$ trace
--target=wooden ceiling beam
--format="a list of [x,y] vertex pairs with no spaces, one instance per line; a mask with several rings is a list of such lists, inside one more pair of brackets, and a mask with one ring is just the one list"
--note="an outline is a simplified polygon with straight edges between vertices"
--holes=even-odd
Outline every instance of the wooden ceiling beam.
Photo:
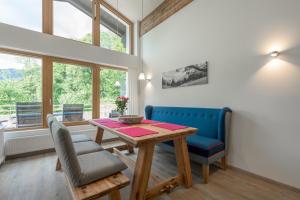
[[154,10],[140,22],[140,37],[151,30],[164,21],[168,18],[173,15],[187,5],[193,1],[194,0],[166,0],[162,3]]

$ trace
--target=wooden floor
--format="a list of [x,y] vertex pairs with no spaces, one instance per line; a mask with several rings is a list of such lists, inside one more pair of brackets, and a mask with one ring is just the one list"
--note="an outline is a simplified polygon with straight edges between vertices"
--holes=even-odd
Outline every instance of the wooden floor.
[[[264,180],[233,169],[228,169],[225,171],[215,168],[212,169],[210,179],[208,184],[202,184],[201,168],[198,164],[192,163],[193,182],[194,186],[190,189],[179,187],[169,194],[161,196],[158,200],[217,200],[244,200],[275,200],[279,199],[286,200],[300,200],[300,194],[298,191],[276,184]],[[5,163],[0,169],[0,200],[67,200],[71,199],[63,173],[55,171],[55,165],[56,157],[55,152],[41,155],[11,160]],[[152,177],[152,181],[151,185],[155,182],[175,175],[177,170],[175,156],[171,153],[166,152],[156,147],[154,162],[152,168],[155,174]],[[122,190],[122,199],[128,199],[129,190],[129,186]],[[125,173],[131,178],[131,171],[126,169]]]

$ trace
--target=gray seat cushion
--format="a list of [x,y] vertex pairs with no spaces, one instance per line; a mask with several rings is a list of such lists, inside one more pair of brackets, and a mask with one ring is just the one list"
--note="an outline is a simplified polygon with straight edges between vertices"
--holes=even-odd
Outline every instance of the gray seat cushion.
[[73,143],[82,142],[89,141],[93,141],[91,138],[84,134],[74,134],[76,135],[71,135],[72,141]]
[[81,173],[81,169],[77,157],[72,141],[70,134],[68,130],[63,124],[59,122],[54,118],[52,124],[52,133],[54,144],[55,149],[60,161],[63,170],[69,178],[73,185],[77,186],[80,182]]
[[127,168],[127,167],[123,162],[113,155],[106,151],[101,151],[79,155],[77,157],[74,145],[77,145],[77,150],[81,149],[94,148],[96,144],[98,148],[102,148],[97,144],[92,142],[89,144],[80,144],[81,142],[77,143],[73,143],[70,133],[66,127],[61,123],[54,118],[51,126],[53,139],[56,152],[58,156],[62,166],[63,171],[65,172],[71,183],[75,186],[81,186],[103,178],[110,176],[119,172]]
[[93,141],[84,141],[86,142],[81,142],[73,143],[75,150],[76,154],[79,155],[95,152],[96,152],[104,150],[100,145]]
[[91,153],[78,156],[78,159],[81,170],[80,184],[78,185],[84,185],[103,178],[110,176],[119,172],[126,169],[127,167],[123,162],[116,157],[110,153],[106,151],[101,151],[99,152]]

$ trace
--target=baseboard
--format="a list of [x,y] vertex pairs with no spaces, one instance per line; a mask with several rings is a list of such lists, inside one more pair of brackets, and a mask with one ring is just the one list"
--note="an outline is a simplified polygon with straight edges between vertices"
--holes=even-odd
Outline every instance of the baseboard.
[[284,187],[295,192],[300,193],[300,188],[297,188],[293,186],[283,183],[279,182],[269,178],[259,175],[253,173],[240,168],[234,166],[228,165],[228,168],[232,169],[234,171],[241,173],[246,174],[253,177],[263,180],[269,183],[277,185],[281,187]]

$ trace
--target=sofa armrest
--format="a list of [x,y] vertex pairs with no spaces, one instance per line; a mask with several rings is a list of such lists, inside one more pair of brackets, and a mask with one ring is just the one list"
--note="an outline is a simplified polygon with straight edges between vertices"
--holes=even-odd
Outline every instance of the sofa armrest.
[[225,155],[229,154],[228,153],[229,141],[229,135],[231,127],[231,122],[232,112],[226,112],[225,117]]
[[145,115],[146,119],[151,119],[152,118],[152,114],[153,106],[149,105],[148,104],[145,108]]
[[230,128],[231,123],[231,119],[232,111],[231,109],[226,107],[227,108],[223,108],[220,113],[218,127],[218,139],[225,143],[225,152],[227,152],[228,146],[228,140]]

